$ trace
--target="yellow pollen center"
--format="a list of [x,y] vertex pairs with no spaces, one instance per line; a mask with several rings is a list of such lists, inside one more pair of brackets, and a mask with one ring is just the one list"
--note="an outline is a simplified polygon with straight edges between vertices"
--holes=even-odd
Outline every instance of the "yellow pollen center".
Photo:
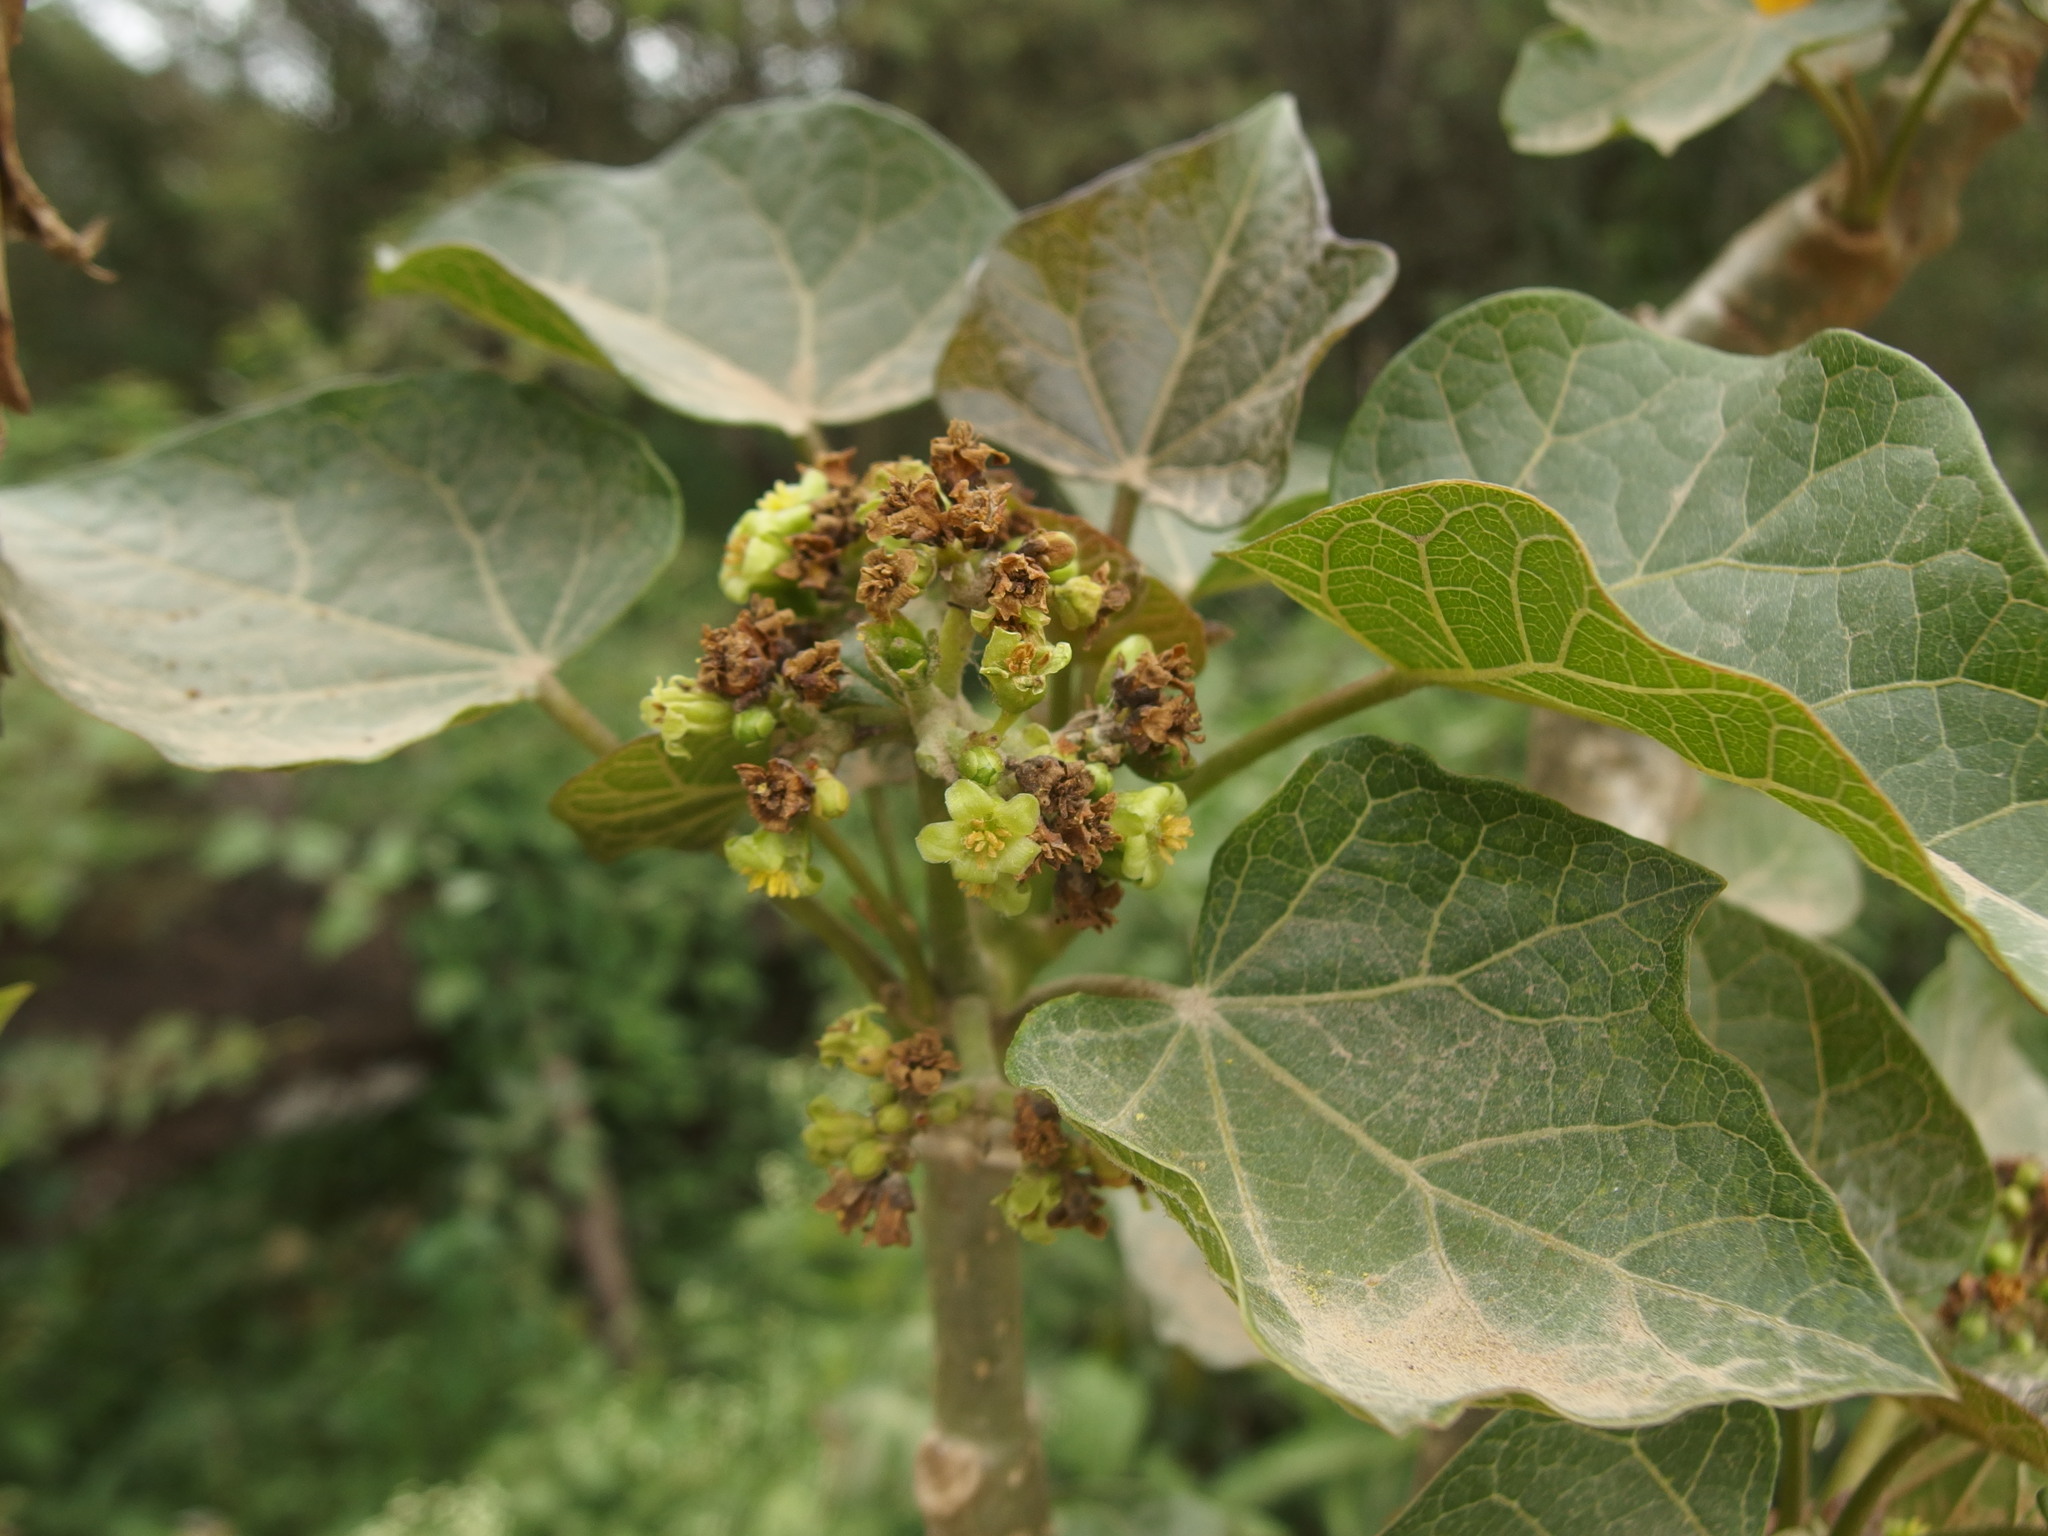
[[986,819],[976,819],[968,824],[968,828],[963,836],[962,845],[965,851],[980,857],[994,857],[1000,855],[1012,840],[1010,832],[999,826],[991,826]]
[[1171,855],[1183,850],[1188,846],[1192,832],[1191,818],[1183,815],[1170,815],[1163,818],[1155,838],[1156,846],[1163,854]]

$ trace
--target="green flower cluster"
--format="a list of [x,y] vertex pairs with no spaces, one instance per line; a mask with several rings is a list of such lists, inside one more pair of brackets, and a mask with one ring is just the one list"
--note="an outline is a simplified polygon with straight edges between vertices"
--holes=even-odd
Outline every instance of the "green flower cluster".
[[818,469],[808,468],[794,485],[780,481],[737,521],[729,535],[720,564],[719,588],[728,601],[742,604],[754,593],[771,593],[788,584],[777,572],[795,557],[791,539],[811,531],[814,525],[814,504],[832,493],[827,477]]

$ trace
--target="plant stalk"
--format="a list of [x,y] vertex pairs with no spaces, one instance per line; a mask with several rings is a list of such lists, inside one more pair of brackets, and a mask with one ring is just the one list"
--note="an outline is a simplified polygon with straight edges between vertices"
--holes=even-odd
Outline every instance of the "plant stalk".
[[1140,488],[1126,484],[1118,483],[1111,512],[1109,531],[1111,537],[1126,548],[1130,547],[1142,501],[1142,492]]
[[848,875],[872,913],[872,920],[902,965],[913,1008],[921,1017],[929,1018],[934,1011],[935,991],[918,936],[907,915],[879,884],[862,859],[827,820],[813,816],[811,823],[812,834]]
[[1808,1501],[1813,1432],[1817,1414],[1812,1408],[1790,1408],[1778,1410],[1782,1446],[1779,1479],[1776,1493],[1777,1529],[1787,1530],[1804,1524]]
[[824,943],[849,969],[873,998],[886,1006],[900,1003],[899,982],[887,966],[860,937],[827,907],[812,898],[800,897],[780,900],[774,904],[793,921]]
[[966,609],[948,604],[939,631],[939,652],[934,664],[933,678],[940,690],[950,697],[959,697],[961,678],[973,639],[973,632],[969,613]]
[[1359,711],[1396,699],[1425,685],[1428,679],[1398,668],[1387,668],[1366,678],[1341,687],[1277,716],[1206,757],[1180,785],[1191,803],[1264,756],[1321,727]]
[[606,756],[621,747],[621,739],[613,732],[585,705],[568,690],[552,672],[543,678],[534,697],[536,704],[558,724],[596,757]]
[[1802,59],[1795,58],[1789,67],[1800,85],[1826,115],[1842,146],[1848,167],[1849,187],[1845,200],[1845,207],[1856,208],[1869,196],[1872,188],[1874,143],[1868,135],[1867,119],[1859,117],[1851,107],[1845,93],[1835,90],[1813,72]]
[[793,438],[803,455],[806,462],[816,467],[832,450],[831,445],[819,424],[811,423]]
[[1919,1425],[1890,1446],[1856,1487],[1831,1527],[1831,1536],[1863,1536],[1889,1485],[1912,1458],[1941,1435],[1942,1431],[1933,1425]]
[[1874,228],[1883,218],[1939,89],[1960,55],[1963,45],[1996,0],[1960,0],[1956,9],[1951,12],[1927,64],[1923,64],[1916,87],[1894,131],[1883,161],[1863,203],[1850,208],[1846,221],[1859,228]]

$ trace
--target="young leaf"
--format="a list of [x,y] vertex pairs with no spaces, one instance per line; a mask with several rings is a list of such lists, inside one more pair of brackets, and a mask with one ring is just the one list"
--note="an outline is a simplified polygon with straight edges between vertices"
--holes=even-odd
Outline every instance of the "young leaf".
[[1994,1157],[2048,1154],[2048,1017],[2011,986],[1966,939],[1952,938],[1945,963],[1926,979],[1910,1001],[1907,1015],[1928,1055],[1974,1121],[1986,1147]]
[[731,742],[699,747],[685,760],[669,755],[658,736],[638,737],[565,782],[549,802],[551,812],[575,831],[588,853],[606,863],[649,847],[705,851],[719,847],[745,809],[745,792],[734,770],[738,762],[762,760],[763,750],[741,748]]
[[1221,128],[1123,167],[1023,218],[998,244],[975,281],[968,310],[940,365],[939,394],[948,411],[1061,474],[1119,483],[1201,525],[1229,526],[1265,502],[1281,484],[1306,377],[1332,341],[1375,308],[1393,282],[1396,258],[1382,245],[1338,239],[1331,231],[1321,179],[1292,98],[1280,95]]
[[1505,1411],[1487,1423],[1386,1530],[1382,1536],[1503,1536],[1524,1532],[1566,1536],[1762,1536],[1780,1459],[1776,1416],[1756,1404],[1736,1402],[1697,1410],[1669,1424],[1630,1431],[1593,1429],[1522,1410]]
[[[2038,998],[2048,990],[2048,558],[1993,466],[1967,407],[1923,364],[1862,337],[1834,331],[1772,358],[1741,357],[1657,335],[1584,296],[1538,290],[1493,298],[1442,321],[1381,373],[1340,449],[1332,489],[1339,498],[1449,477],[1489,481],[1537,496],[1571,525],[1612,601],[1659,644],[1736,679],[1755,679],[1802,701],[1831,740],[1813,769],[1875,784],[1923,851],[1893,850],[1831,820],[1876,867],[1953,911]],[[1711,772],[1731,777],[1711,759],[1755,755],[1762,741],[1688,747],[1638,708],[1609,720],[1660,738]]]
[[1217,853],[1195,947],[1195,985],[1147,999],[1070,996],[1033,1011],[1009,1054],[1011,1078],[1055,1097],[1064,1113],[1142,1177],[1197,1239],[1267,1351],[1297,1374],[1397,1431],[1444,1416],[1466,1401],[1515,1394],[1584,1421],[1634,1426],[1735,1396],[1793,1405],[1863,1392],[1940,1392],[1944,1380],[1823,1186],[1798,1160],[1752,1076],[1703,1041],[1685,1016],[1687,933],[1720,883],[1700,867],[1514,786],[1447,775],[1416,750],[1361,736],[1318,751]]
[[937,357],[960,315],[969,268],[1013,217],[1013,209],[979,169],[914,118],[856,95],[832,94],[731,109],[714,117],[659,158],[634,169],[571,165],[524,168],[428,221],[400,251],[381,253],[384,288],[435,293],[494,324],[579,359],[611,365],[647,395],[680,412],[709,420],[769,424],[797,437],[816,425],[863,420],[929,396]]
[[1524,44],[1501,107],[1515,149],[1528,154],[1565,155],[1589,149],[1620,133],[1634,133],[1668,155],[1682,143],[1736,112],[1768,87],[1795,55],[1888,28],[1900,18],[1891,0],[1815,0],[1800,6],[1766,6],[1751,0],[1551,0],[1550,9],[1564,24],[1539,31]]
[[[2037,1378],[2009,1383],[2005,1386],[1951,1363],[1946,1367],[1957,1395],[1953,1398],[1915,1398],[1913,1406],[1948,1430],[1968,1437],[2005,1456],[2048,1471],[2048,1427],[2039,1416],[2040,1401],[2048,1386]],[[2019,1399],[2028,1396],[2033,1406]]]
[[1674,828],[1668,842],[1672,849],[1709,867],[1730,883],[1722,899],[1806,938],[1825,938],[1851,925],[1860,910],[1863,897],[1861,866],[1853,847],[1845,839],[1761,793],[1716,780],[1702,780],[1697,807]]
[[0,988],[0,1029],[4,1029],[7,1024],[34,991],[33,985],[29,983],[17,983]]
[[1815,1173],[1834,1191],[1856,1235],[1903,1297],[1932,1309],[1952,1280],[1975,1259],[1993,1212],[1995,1179],[1974,1129],[1878,983],[1847,956],[1784,931],[1723,901],[1710,906],[1693,938],[1692,1015],[1707,1040],[1751,1068],[1761,1080],[1778,1119]]
[[680,531],[674,482],[637,436],[540,390],[516,388],[491,376],[449,374],[395,383],[342,385],[220,422],[125,460],[0,495],[0,612],[30,665],[73,705],[143,736],[174,762],[202,769],[277,767],[325,759],[372,760],[438,731],[465,713],[532,697],[559,664],[615,619],[672,556]]

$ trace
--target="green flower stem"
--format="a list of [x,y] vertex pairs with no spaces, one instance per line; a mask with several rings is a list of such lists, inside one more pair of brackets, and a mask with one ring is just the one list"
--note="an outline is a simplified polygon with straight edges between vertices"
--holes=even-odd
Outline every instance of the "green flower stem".
[[1871,1470],[1886,1448],[1912,1417],[1912,1412],[1897,1398],[1879,1397],[1871,1400],[1851,1435],[1836,1457],[1827,1482],[1820,1492],[1820,1502],[1824,1505],[1832,1504],[1847,1494]]
[[870,909],[871,922],[878,928],[902,965],[913,1009],[922,1019],[932,1017],[936,995],[918,935],[907,913],[887,894],[859,856],[829,821],[813,816],[810,825],[812,835],[840,865],[852,881]]
[[956,697],[960,694],[961,677],[973,639],[973,632],[969,614],[966,609],[948,604],[939,632],[939,651],[934,663],[933,681],[948,697]]
[[1079,653],[1082,637],[1077,634],[1072,638],[1077,654],[1074,664],[1051,676],[1047,696],[1046,723],[1056,735],[1075,712],[1075,687],[1081,667]]
[[1389,668],[1334,690],[1278,716],[1206,757],[1180,785],[1191,804],[1232,776],[1272,752],[1321,727],[1355,713],[1398,698],[1427,684],[1430,679],[1396,668]]
[[1111,513],[1109,532],[1111,537],[1126,548],[1130,547],[1142,501],[1142,490],[1138,487],[1121,483],[1117,485]]
[[[947,865],[925,865],[929,940],[938,990],[942,997],[951,998],[981,994],[985,991],[982,962],[968,923],[966,901]],[[925,825],[950,820],[943,784],[920,773],[918,783],[921,818]]]
[[804,456],[805,461],[813,465],[820,463],[826,455],[832,451],[830,443],[819,425],[811,423],[792,439]]
[[1858,228],[1873,228],[1883,218],[1939,88],[1956,61],[1967,38],[1991,8],[1995,0],[1959,0],[1937,40],[1936,50],[1923,65],[1915,91],[1895,128],[1884,159],[1863,203],[1846,213],[1844,221]]
[[1863,1478],[1842,1508],[1831,1528],[1831,1536],[1862,1536],[1889,1485],[1912,1457],[1941,1436],[1942,1431],[1934,1425],[1919,1425],[1889,1447]]
[[1803,59],[1793,58],[1790,70],[1802,88],[1820,106],[1841,143],[1850,169],[1850,184],[1847,205],[1852,208],[1860,207],[1870,191],[1877,146],[1869,135],[1866,121],[1853,112],[1845,97],[1812,72]]
[[827,907],[812,897],[779,900],[773,904],[792,920],[830,948],[875,1000],[886,1005],[897,998],[899,982],[887,966],[860,937]]
[[533,701],[566,731],[596,757],[606,757],[621,746],[621,739],[563,685],[552,672],[543,677]]
[[888,804],[888,785],[878,783],[868,786],[863,795],[873,835],[881,856],[888,888],[892,898],[900,910],[908,915],[912,910],[897,844],[897,831],[894,818]]
[[1816,1415],[1812,1408],[1791,1408],[1778,1410],[1782,1447],[1775,1506],[1778,1514],[1777,1529],[1786,1530],[1803,1525],[1808,1501],[1812,1442]]

